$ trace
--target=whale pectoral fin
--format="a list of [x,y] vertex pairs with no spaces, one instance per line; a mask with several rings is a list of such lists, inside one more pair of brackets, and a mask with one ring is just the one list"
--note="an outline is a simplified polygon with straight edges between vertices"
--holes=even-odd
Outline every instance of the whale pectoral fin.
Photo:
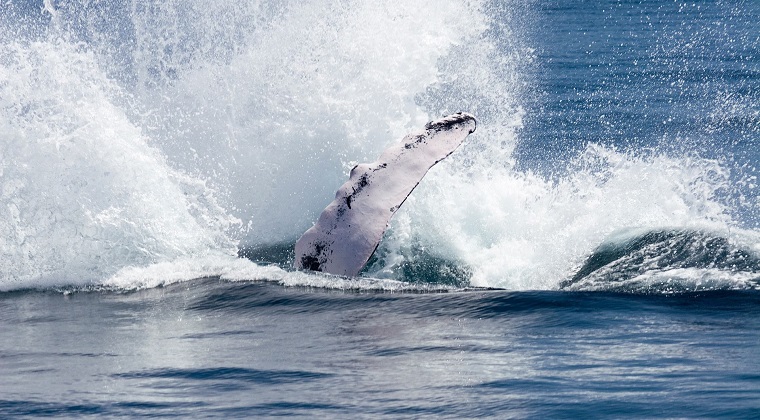
[[430,168],[452,153],[476,127],[476,120],[471,114],[457,113],[428,123],[423,131],[408,134],[403,140],[384,151],[377,162],[357,165],[351,170],[349,179],[336,193],[335,200],[322,212],[317,223],[303,234],[296,244],[295,268],[356,277],[377,248],[392,216],[401,206]]

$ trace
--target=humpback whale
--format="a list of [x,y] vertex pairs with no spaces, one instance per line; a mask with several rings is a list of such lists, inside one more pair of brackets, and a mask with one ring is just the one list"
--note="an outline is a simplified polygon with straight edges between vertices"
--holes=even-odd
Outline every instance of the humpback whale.
[[349,180],[338,189],[334,200],[324,209],[315,225],[306,231],[295,244],[295,269],[319,271],[338,275],[357,276],[377,248],[392,216],[401,206],[431,167],[451,154],[476,127],[476,120],[472,115],[465,113],[456,113],[428,123],[423,130],[411,133],[383,152],[376,162],[356,165],[350,172]]

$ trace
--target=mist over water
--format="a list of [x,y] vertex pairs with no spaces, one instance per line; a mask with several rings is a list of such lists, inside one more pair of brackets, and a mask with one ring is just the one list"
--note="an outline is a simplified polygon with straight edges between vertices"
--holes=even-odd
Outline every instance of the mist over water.
[[[428,273],[435,283],[447,269],[466,284],[514,289],[553,289],[577,270],[599,245],[620,230],[673,228],[706,231],[750,252],[760,252],[756,172],[757,155],[741,144],[756,144],[758,128],[753,89],[742,84],[734,91],[723,86],[709,94],[726,100],[710,112],[693,110],[708,121],[698,137],[685,130],[675,132],[594,130],[603,136],[586,139],[556,121],[558,114],[575,115],[572,105],[563,110],[538,107],[534,86],[541,70],[535,62],[540,53],[530,36],[528,6],[474,1],[363,2],[322,0],[314,2],[263,1],[55,2],[31,5],[12,2],[0,12],[0,170],[2,186],[0,202],[0,290],[47,286],[106,284],[129,288],[215,275],[318,283],[320,277],[283,272],[235,259],[238,246],[293,243],[316,219],[354,163],[373,160],[386,147],[429,120],[456,111],[472,112],[479,120],[478,129],[454,155],[433,169],[397,214],[366,276],[416,281],[405,274],[436,259],[445,262]],[[673,72],[684,63],[652,45],[653,62]],[[541,144],[531,123],[544,115],[553,122],[549,144]],[[741,282],[758,278],[756,267],[743,268],[735,277]],[[727,136],[734,140],[705,152],[702,147]],[[685,77],[665,74],[675,91]],[[739,124],[740,137],[725,134],[731,124]],[[626,116],[607,113],[620,128]],[[734,269],[723,269],[730,282]],[[699,47],[675,46],[683,52]]]

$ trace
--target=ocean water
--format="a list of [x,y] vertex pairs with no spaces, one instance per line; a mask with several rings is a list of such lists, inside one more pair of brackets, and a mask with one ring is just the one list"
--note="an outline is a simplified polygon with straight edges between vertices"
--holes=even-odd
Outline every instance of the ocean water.
[[[0,5],[0,417],[274,417],[622,417],[751,418],[760,411],[760,201],[760,3],[753,1],[407,1],[107,1],[9,0]],[[347,278],[292,270],[293,243],[316,219],[356,163],[374,160],[384,148],[433,119],[459,110],[475,114],[479,127],[454,154],[433,168],[395,216],[377,252],[359,277]]]

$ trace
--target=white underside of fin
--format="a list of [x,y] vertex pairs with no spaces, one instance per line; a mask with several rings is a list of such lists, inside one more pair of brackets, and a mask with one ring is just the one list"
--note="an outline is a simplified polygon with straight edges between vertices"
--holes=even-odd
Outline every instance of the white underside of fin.
[[336,193],[335,200],[325,208],[316,224],[305,232],[295,245],[295,267],[347,276],[357,276],[376,249],[392,217],[431,167],[452,153],[476,127],[475,117],[466,113],[457,113],[426,124],[425,130],[407,135],[401,142],[385,150],[376,162],[358,165],[351,170],[349,179]]

